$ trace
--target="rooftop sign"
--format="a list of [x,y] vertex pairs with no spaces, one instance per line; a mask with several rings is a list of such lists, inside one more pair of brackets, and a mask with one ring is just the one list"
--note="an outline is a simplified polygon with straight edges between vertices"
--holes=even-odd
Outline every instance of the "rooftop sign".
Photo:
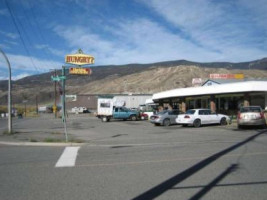
[[244,79],[244,74],[210,74],[210,79]]

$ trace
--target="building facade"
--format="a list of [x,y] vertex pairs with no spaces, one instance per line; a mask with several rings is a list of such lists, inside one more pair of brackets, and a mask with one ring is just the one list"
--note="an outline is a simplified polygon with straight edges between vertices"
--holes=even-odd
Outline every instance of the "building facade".
[[100,94],[102,95],[96,94],[91,94],[89,95],[68,95],[72,97],[72,98],[67,99],[66,102],[66,109],[69,110],[70,110],[75,107],[84,107],[90,110],[97,110],[97,101],[99,96],[113,96],[111,97],[115,100],[113,101],[124,101],[125,103],[125,107],[130,108],[138,108],[140,104],[145,104],[146,100],[152,98],[152,94]]
[[181,88],[154,94],[152,98],[154,102],[159,103],[159,105],[163,107],[174,108],[178,108],[184,112],[189,109],[198,108],[209,108],[213,111],[228,114],[235,114],[241,106],[258,105],[265,109],[267,106],[267,81],[241,81],[229,83],[225,83],[217,82],[212,80],[208,80],[200,87]]

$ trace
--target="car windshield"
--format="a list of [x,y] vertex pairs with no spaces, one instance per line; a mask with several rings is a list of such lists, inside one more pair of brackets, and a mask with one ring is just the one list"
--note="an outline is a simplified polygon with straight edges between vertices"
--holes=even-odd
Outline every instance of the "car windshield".
[[259,107],[242,107],[240,110],[241,113],[252,112],[261,112],[261,108]]
[[194,114],[195,112],[195,110],[189,110],[185,112],[187,113],[185,114]]

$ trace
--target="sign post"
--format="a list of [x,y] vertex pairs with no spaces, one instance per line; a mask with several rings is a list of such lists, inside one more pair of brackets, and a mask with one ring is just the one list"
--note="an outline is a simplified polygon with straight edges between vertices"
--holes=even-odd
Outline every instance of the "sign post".
[[[92,72],[90,68],[85,68],[80,66],[85,65],[94,64],[94,58],[93,56],[84,54],[82,50],[80,48],[77,53],[77,54],[66,55],[65,59],[65,63],[75,65],[78,67],[70,67],[69,70],[69,74],[82,75],[90,75]],[[67,66],[62,66],[62,75],[60,76],[51,76],[52,81],[55,81],[62,82],[62,93],[61,97],[62,105],[62,120],[64,125],[64,129],[66,142],[68,142],[68,138],[66,122],[66,116],[65,97],[65,86],[66,76],[65,71]]]
[[68,137],[66,123],[66,116],[65,101],[65,82],[66,78],[65,73],[65,66],[62,66],[62,118],[64,126],[64,129],[66,142],[68,142]]

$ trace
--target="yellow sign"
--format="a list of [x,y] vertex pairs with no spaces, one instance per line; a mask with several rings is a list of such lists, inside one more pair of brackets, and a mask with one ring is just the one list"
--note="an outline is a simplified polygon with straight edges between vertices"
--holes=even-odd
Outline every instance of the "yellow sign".
[[65,62],[70,64],[81,65],[94,64],[94,57],[90,55],[82,54],[74,54],[70,55],[66,55],[65,58]]
[[79,67],[75,68],[69,68],[69,74],[82,75],[90,75],[92,72],[90,68],[84,68]]
[[234,74],[235,79],[244,79],[244,74]]

